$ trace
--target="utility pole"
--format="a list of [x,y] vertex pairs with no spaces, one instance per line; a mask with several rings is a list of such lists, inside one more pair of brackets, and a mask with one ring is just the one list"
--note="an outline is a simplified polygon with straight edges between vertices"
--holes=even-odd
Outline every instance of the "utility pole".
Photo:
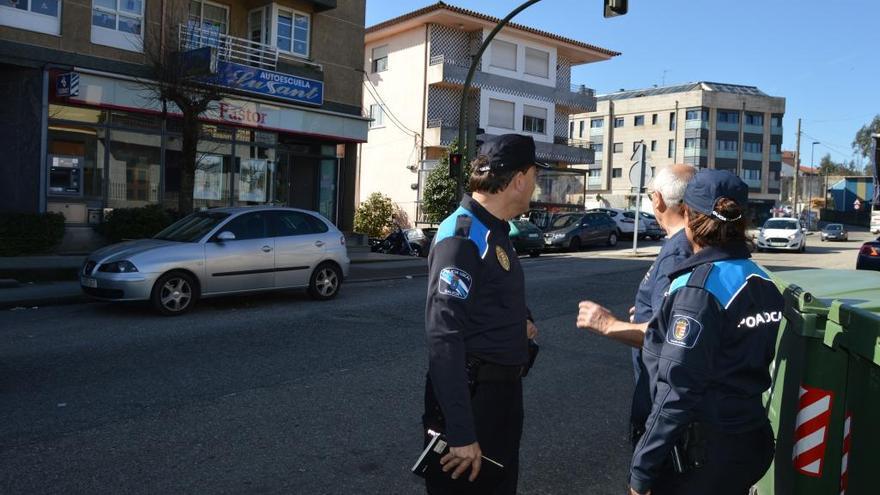
[[800,149],[801,129],[801,120],[799,117],[797,126],[796,147],[794,163],[793,200],[793,212],[796,216],[799,213],[797,208],[798,200],[798,179],[800,163],[800,158],[799,153]]

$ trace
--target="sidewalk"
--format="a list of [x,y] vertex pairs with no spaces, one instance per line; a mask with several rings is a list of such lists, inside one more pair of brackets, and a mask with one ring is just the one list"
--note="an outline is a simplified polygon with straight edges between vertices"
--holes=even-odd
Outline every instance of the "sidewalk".
[[[30,257],[0,257],[0,309],[27,308],[39,306],[76,303],[91,300],[84,296],[79,286],[78,271],[84,262],[86,256],[34,256]],[[365,249],[351,249],[348,254],[352,262],[347,283],[400,278],[425,275],[427,267],[426,258],[421,258],[373,253]]]

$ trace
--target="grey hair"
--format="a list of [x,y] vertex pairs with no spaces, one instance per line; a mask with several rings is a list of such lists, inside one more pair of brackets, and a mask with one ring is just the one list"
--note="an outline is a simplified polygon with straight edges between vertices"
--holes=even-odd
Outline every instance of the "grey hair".
[[667,206],[672,207],[679,207],[683,201],[688,182],[692,179],[696,171],[693,166],[684,164],[676,164],[662,167],[652,181],[651,184],[652,189],[661,193],[663,199]]

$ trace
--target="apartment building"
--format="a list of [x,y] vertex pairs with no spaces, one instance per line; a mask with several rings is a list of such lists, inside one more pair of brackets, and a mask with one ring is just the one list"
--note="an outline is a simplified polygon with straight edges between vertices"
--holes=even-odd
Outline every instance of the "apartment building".
[[19,0],[0,2],[0,90],[5,95],[0,140],[6,155],[0,167],[6,180],[0,182],[0,210],[64,212],[69,229],[90,230],[108,209],[159,204],[175,209],[180,188],[181,114],[172,104],[156,100],[149,63],[171,43],[171,50],[181,53],[212,46],[218,71],[211,81],[224,95],[202,115],[203,127],[193,195],[195,208],[260,204],[288,205],[318,210],[345,230],[352,228],[357,144],[366,141],[368,120],[361,116],[365,0],[190,1],[180,0]]
[[[426,178],[458,135],[460,105],[464,83],[473,56],[500,19],[440,2],[367,28],[365,42],[363,110],[371,119],[368,142],[362,146],[358,196],[362,199],[378,191],[390,196],[412,220],[421,220],[419,205]],[[592,163],[594,154],[587,139],[573,139],[568,135],[569,115],[594,110],[596,103],[593,90],[571,83],[571,66],[611,59],[619,53],[519,24],[510,24],[499,32],[482,56],[473,80],[471,97],[475,110],[471,125],[481,130],[478,139],[514,132],[531,135],[535,140],[539,159],[556,165],[556,170],[543,172],[533,202],[536,207],[584,206],[585,172],[569,168],[571,164]]]
[[624,91],[598,96],[597,111],[574,115],[568,131],[571,138],[590,140],[596,155],[594,164],[584,166],[588,169],[588,198],[593,199],[598,194],[615,206],[626,207],[633,205],[632,185],[629,179],[633,151],[640,141],[647,145],[649,165],[655,168],[674,163],[689,163],[701,168],[727,169],[733,171],[749,185],[751,209],[756,220],[765,217],[779,196],[782,161],[782,121],[785,109],[785,98],[768,95],[756,87],[710,82],[698,82],[686,84]]

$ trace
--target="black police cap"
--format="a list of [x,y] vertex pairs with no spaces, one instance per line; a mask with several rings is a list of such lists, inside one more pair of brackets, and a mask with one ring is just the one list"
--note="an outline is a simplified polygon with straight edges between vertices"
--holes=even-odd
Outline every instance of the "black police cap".
[[488,163],[477,170],[481,172],[491,171],[528,169],[532,165],[546,169],[552,168],[547,164],[536,160],[534,141],[532,137],[518,134],[504,134],[485,141],[480,147],[478,155],[487,157]]

